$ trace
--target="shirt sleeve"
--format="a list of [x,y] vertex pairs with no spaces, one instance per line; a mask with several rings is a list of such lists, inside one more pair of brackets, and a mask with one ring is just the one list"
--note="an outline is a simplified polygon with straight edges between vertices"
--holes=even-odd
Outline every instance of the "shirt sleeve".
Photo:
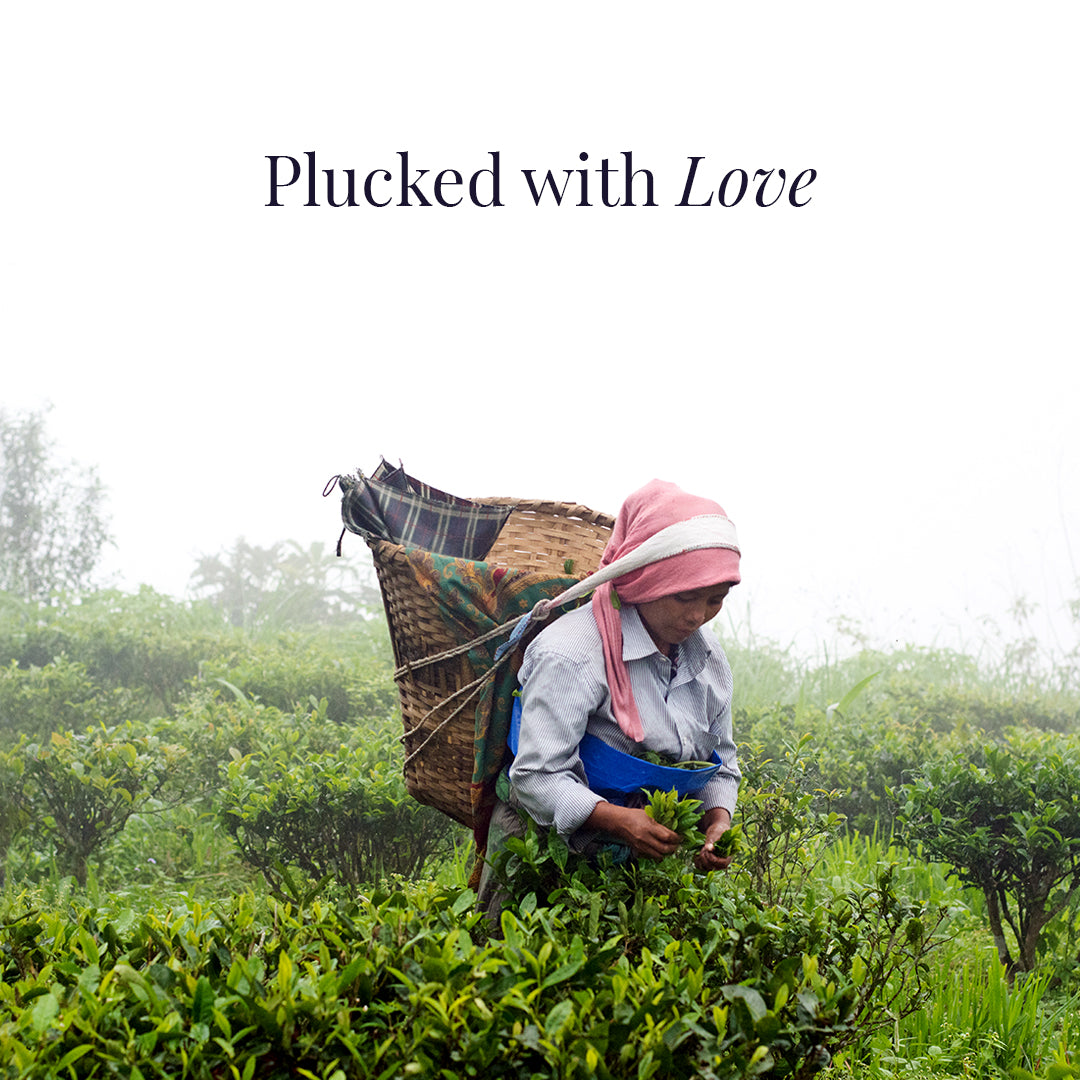
[[510,778],[521,805],[540,825],[554,826],[560,835],[568,836],[583,825],[602,798],[588,788],[578,749],[585,732],[590,714],[603,699],[607,688],[598,686],[581,664],[558,653],[542,652],[522,667],[522,717],[517,754],[510,768]]
[[718,738],[716,749],[724,765],[696,796],[701,799],[703,812],[718,807],[726,808],[730,815],[734,816],[741,775],[738,763],[737,749],[734,741],[730,693],[731,681],[730,669],[725,658],[721,662],[720,685],[728,690],[717,698],[709,719],[709,731]]
[[730,707],[726,710],[727,724],[727,735],[721,734],[717,747],[717,751],[723,762],[723,767],[707,783],[695,797],[702,799],[702,812],[718,807],[726,808],[730,815],[734,815],[741,775],[737,759],[737,751],[732,738],[731,728]]

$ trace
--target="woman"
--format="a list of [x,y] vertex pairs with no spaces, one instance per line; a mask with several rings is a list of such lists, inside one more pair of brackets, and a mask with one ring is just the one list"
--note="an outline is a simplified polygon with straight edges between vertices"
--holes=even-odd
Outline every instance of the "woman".
[[497,804],[492,822],[492,844],[500,834],[518,832],[515,808],[523,809],[541,826],[553,826],[574,851],[591,855],[615,841],[639,856],[659,859],[678,848],[679,836],[645,814],[640,796],[621,806],[591,791],[578,748],[586,732],[635,757],[653,750],[673,760],[709,760],[717,750],[723,766],[695,796],[703,802],[701,828],[706,840],[694,859],[701,870],[725,869],[731,861],[714,853],[715,842],[730,827],[740,780],[731,725],[732,677],[720,643],[700,630],[718,614],[730,588],[739,582],[739,552],[733,527],[718,503],[687,494],[673,484],[655,480],[625,499],[601,564],[601,569],[632,555],[651,561],[596,587],[590,604],[565,614],[538,635],[526,651],[521,671],[522,713],[517,753],[509,771],[510,787],[506,803]]

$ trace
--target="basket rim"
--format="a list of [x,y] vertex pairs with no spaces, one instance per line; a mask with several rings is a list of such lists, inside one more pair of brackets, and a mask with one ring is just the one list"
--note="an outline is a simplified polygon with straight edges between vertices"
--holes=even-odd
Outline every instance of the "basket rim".
[[547,499],[515,498],[511,496],[487,496],[483,497],[469,497],[474,501],[494,505],[513,505],[518,511],[533,512],[560,510],[564,511],[564,516],[597,522],[606,520],[614,524],[616,518],[607,512],[593,509],[582,503]]

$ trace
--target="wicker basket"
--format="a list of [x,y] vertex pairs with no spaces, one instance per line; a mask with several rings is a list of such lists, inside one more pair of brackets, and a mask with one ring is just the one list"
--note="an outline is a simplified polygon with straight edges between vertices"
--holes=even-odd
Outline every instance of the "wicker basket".
[[[470,793],[474,762],[475,704],[467,704],[444,725],[445,720],[468,696],[446,700],[485,672],[474,669],[466,653],[412,670],[407,665],[465,644],[455,639],[430,598],[419,588],[402,546],[382,541],[370,541],[395,655],[405,737],[405,782],[410,795],[469,827],[475,826]],[[488,498],[479,501],[516,505],[486,560],[500,566],[531,571],[550,570],[553,577],[567,577],[566,560],[572,560],[571,575],[581,578],[596,570],[614,524],[612,517],[576,504]],[[438,727],[437,733],[413,756]]]

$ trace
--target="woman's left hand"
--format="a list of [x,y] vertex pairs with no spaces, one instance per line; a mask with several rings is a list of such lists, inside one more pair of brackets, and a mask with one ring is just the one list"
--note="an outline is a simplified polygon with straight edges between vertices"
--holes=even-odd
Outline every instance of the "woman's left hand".
[[721,857],[714,852],[714,846],[719,837],[731,827],[731,814],[724,808],[718,807],[707,811],[702,817],[700,827],[706,839],[702,848],[695,856],[694,861],[699,870],[707,871],[727,869],[732,860],[731,856]]

